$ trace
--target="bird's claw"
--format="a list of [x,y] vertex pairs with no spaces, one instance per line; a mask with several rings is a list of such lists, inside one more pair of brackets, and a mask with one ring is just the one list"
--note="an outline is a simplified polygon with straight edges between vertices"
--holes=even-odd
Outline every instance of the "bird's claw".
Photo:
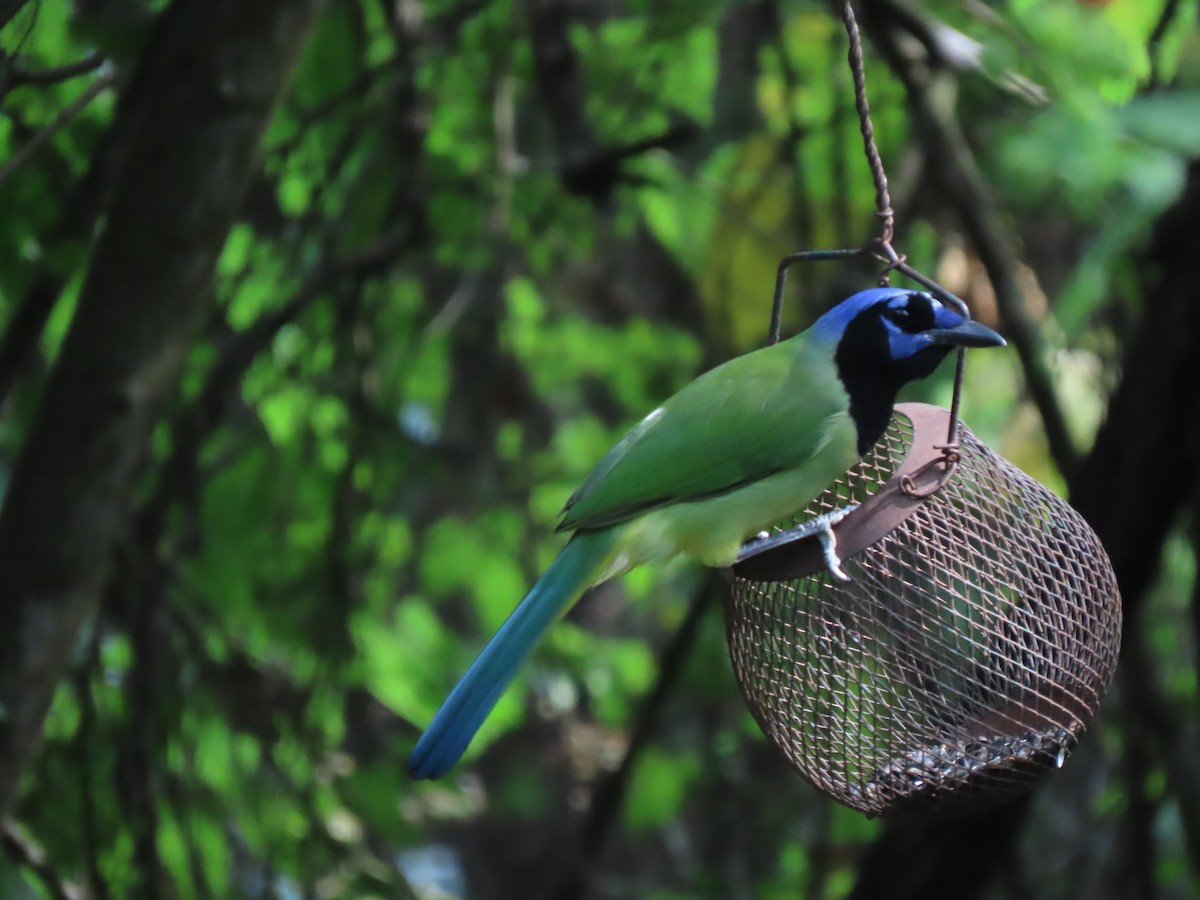
[[815,536],[821,544],[824,564],[833,578],[844,583],[852,580],[845,571],[836,550],[836,537],[832,528],[857,508],[859,504],[851,504],[846,507],[817,516],[791,529],[772,535],[761,533],[744,545],[738,558],[738,562],[778,546],[806,538]]
[[836,547],[836,537],[832,529],[832,525],[828,525],[816,535],[821,544],[823,560],[828,571],[835,579],[844,583],[852,580],[842,567],[841,561],[837,554]]
[[828,571],[837,580],[844,583],[851,582],[851,578],[844,570],[840,559],[837,553],[836,536],[832,528],[857,508],[859,504],[852,504],[844,508],[822,515],[813,520],[813,524],[822,523],[816,535],[821,544],[823,560]]

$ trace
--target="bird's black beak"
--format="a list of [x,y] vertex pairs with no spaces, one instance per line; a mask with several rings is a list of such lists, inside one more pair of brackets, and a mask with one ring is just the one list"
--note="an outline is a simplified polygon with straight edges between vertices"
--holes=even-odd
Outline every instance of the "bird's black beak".
[[968,319],[951,328],[931,329],[925,332],[933,344],[939,346],[955,346],[980,348],[1006,345],[1005,339],[995,331],[973,320]]

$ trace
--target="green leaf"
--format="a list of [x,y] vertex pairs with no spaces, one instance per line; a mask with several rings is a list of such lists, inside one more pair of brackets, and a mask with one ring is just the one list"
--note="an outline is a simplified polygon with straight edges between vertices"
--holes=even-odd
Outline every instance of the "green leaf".
[[683,751],[671,753],[653,748],[649,748],[640,755],[624,814],[626,825],[635,833],[644,832],[661,827],[679,815],[688,796],[694,780],[700,772],[700,762],[693,754]]

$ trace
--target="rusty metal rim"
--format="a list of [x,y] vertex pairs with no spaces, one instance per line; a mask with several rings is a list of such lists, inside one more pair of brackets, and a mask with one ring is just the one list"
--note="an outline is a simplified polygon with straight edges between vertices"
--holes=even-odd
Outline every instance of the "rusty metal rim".
[[[951,411],[926,403],[905,403],[895,406],[895,412],[909,420],[913,430],[912,445],[904,460],[889,480],[855,510],[833,528],[840,558],[848,560],[884,538],[914,513],[945,484],[953,472],[955,453],[947,453],[947,438]],[[809,537],[768,550],[734,565],[732,570],[735,577],[755,582],[787,581],[820,572],[825,569],[820,544],[816,537]]]

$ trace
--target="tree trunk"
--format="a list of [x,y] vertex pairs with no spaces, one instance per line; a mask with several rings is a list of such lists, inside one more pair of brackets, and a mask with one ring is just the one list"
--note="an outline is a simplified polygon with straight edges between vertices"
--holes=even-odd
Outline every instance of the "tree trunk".
[[[1194,346],[1200,331],[1200,307],[1195,298],[1195,261],[1200,255],[1200,168],[1193,166],[1187,190],[1181,200],[1161,217],[1148,255],[1156,273],[1145,290],[1146,306],[1139,330],[1127,346],[1123,362],[1123,377],[1109,405],[1107,418],[1070,487],[1070,500],[1096,530],[1111,557],[1122,593],[1127,632],[1159,567],[1162,546],[1190,499],[1200,438],[1200,396],[1193,387],[1200,379],[1200,357]],[[864,855],[852,897],[924,898],[932,896],[979,897],[1009,863],[1030,804],[1024,799],[964,820],[930,825],[903,824],[889,827]]]
[[128,141],[105,229],[96,246],[74,317],[14,468],[0,522],[0,818],[12,808],[21,774],[39,745],[43,720],[81,626],[95,604],[116,535],[123,529],[130,495],[153,428],[177,385],[181,366],[209,296],[215,263],[253,170],[257,146],[273,106],[318,9],[321,0],[176,0],[162,15],[131,82],[113,127]]

